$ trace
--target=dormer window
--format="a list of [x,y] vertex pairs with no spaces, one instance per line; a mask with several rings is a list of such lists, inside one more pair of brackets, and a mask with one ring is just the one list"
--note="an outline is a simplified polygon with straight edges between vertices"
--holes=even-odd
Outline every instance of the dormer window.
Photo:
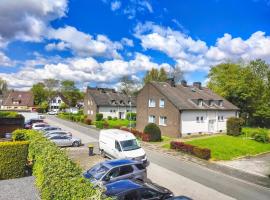
[[203,99],[198,99],[198,106],[203,106]]
[[116,101],[115,100],[111,100],[111,104],[115,105],[116,103]]
[[209,106],[214,106],[214,100],[209,100]]
[[223,100],[219,100],[218,102],[218,106],[223,107]]

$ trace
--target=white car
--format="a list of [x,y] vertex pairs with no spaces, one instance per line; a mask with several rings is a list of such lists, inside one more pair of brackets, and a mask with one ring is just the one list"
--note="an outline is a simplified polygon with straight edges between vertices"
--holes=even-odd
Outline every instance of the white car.
[[51,126],[47,124],[42,122],[38,122],[40,123],[33,123],[32,128],[34,130],[40,130],[46,127],[47,127]]
[[59,113],[56,111],[50,111],[46,113],[49,115],[57,115]]
[[130,159],[139,160],[143,162],[144,164],[148,164],[148,163],[145,151],[141,148],[136,138],[132,133],[125,131],[117,129],[108,129],[106,130],[102,130],[100,131],[99,142],[99,146],[101,154],[105,157],[106,156],[112,159],[121,159],[126,158]]

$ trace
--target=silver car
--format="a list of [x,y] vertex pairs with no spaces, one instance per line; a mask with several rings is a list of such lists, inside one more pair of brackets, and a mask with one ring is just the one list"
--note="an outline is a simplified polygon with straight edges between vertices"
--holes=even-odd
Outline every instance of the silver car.
[[44,133],[45,138],[46,137],[49,137],[55,135],[59,135],[72,136],[72,133],[66,131],[60,130],[55,130],[51,131],[48,131]]
[[56,145],[60,147],[69,146],[79,147],[81,144],[81,139],[76,138],[65,135],[54,135],[47,138],[52,141],[53,141]]
[[50,127],[45,127],[40,130],[40,131],[44,133],[47,132],[52,131],[61,130],[61,128],[53,126],[48,126]]
[[142,181],[146,181],[147,175],[146,166],[144,165],[142,161],[133,160],[129,159],[119,159],[115,160],[108,160],[98,164],[93,167],[84,173],[84,177],[90,180],[94,185],[105,184],[113,182],[124,179],[134,179]]

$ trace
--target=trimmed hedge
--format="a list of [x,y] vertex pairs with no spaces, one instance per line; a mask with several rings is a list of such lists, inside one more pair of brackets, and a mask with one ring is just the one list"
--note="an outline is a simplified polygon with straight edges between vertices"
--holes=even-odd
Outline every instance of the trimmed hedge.
[[14,142],[0,142],[0,180],[5,179],[17,178],[22,177],[25,175],[25,169],[27,161],[28,149],[29,142],[27,141],[18,141]]
[[175,141],[171,141],[170,146],[171,149],[173,149],[181,151],[185,153],[187,153],[193,155],[202,159],[203,159],[207,160],[211,158],[211,150],[206,148],[202,148],[188,144],[181,142]]
[[244,125],[244,120],[242,118],[232,117],[227,120],[227,133],[228,135],[237,136],[241,135],[242,126]]
[[21,130],[26,134],[25,138],[28,138],[30,142],[29,147],[29,152],[28,156],[30,160],[34,163],[33,168],[33,174],[36,179],[36,184],[40,192],[41,199],[45,200],[58,199],[74,200],[81,199],[102,199],[102,191],[93,188],[92,184],[87,179],[83,178],[82,173],[82,169],[72,161],[68,157],[64,151],[57,147],[54,143],[42,136],[42,134],[36,131],[27,131]]
[[150,123],[146,125],[144,129],[144,133],[149,135],[149,141],[154,141],[152,142],[161,141],[161,132],[159,127],[154,123]]
[[103,118],[103,114],[101,113],[96,113],[96,121],[101,121]]
[[0,111],[0,118],[19,118],[23,117],[23,116],[17,113],[18,112],[8,111]]
[[129,120],[136,121],[136,113],[130,112],[129,111],[126,115],[126,119]]
[[267,129],[259,128],[247,128],[243,130],[242,133],[258,142],[265,143],[266,143],[270,142],[270,139],[269,134]]

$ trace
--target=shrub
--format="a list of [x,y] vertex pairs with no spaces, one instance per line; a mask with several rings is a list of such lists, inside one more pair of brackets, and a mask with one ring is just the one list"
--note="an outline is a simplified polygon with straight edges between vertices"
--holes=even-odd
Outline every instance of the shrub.
[[7,179],[23,177],[25,174],[25,168],[27,160],[29,142],[27,141],[16,141],[14,142],[0,142],[0,180],[3,179]]
[[107,117],[108,120],[112,120],[112,117],[110,116]]
[[136,119],[136,113],[128,112],[126,115],[126,119],[129,120],[135,121]]
[[270,140],[270,139],[267,132],[261,132],[256,134],[253,136],[253,137],[255,141],[264,143],[268,143]]
[[65,199],[69,200],[74,199],[101,199],[101,193],[98,189],[94,189],[89,181],[82,177],[82,170],[75,163],[70,160],[64,151],[57,147],[54,143],[47,139],[43,137],[41,133],[35,131],[33,132],[26,132],[27,136],[30,140],[29,151],[29,159],[32,159],[34,164],[33,169],[33,173],[36,179],[36,185],[40,191],[41,199],[45,200],[58,199]]
[[116,117],[114,117],[113,120],[115,121],[119,118]]
[[96,128],[103,129],[104,127],[104,121],[96,121],[95,124]]
[[103,114],[101,113],[96,113],[96,121],[101,121],[103,118]]
[[23,116],[17,113],[18,112],[6,111],[0,111],[0,118],[18,118]]
[[161,141],[161,133],[160,129],[157,125],[153,123],[149,123],[149,124],[145,126],[144,131],[144,133],[149,135],[149,140],[152,141]]
[[104,121],[103,128],[108,129],[109,127],[109,123],[106,121]]
[[87,118],[85,118],[84,121],[85,124],[90,125],[91,125],[92,121],[91,119]]
[[18,129],[12,132],[12,139],[15,141],[23,141],[27,140],[26,136],[27,138],[26,132],[27,134],[27,130],[23,129]]
[[237,136],[241,135],[242,126],[244,125],[244,120],[241,118],[232,117],[227,120],[227,133],[228,135]]
[[211,150],[206,148],[202,148],[188,144],[181,142],[175,141],[171,141],[170,146],[171,149],[179,150],[180,151],[193,155],[202,159],[203,159],[207,160],[211,158]]

